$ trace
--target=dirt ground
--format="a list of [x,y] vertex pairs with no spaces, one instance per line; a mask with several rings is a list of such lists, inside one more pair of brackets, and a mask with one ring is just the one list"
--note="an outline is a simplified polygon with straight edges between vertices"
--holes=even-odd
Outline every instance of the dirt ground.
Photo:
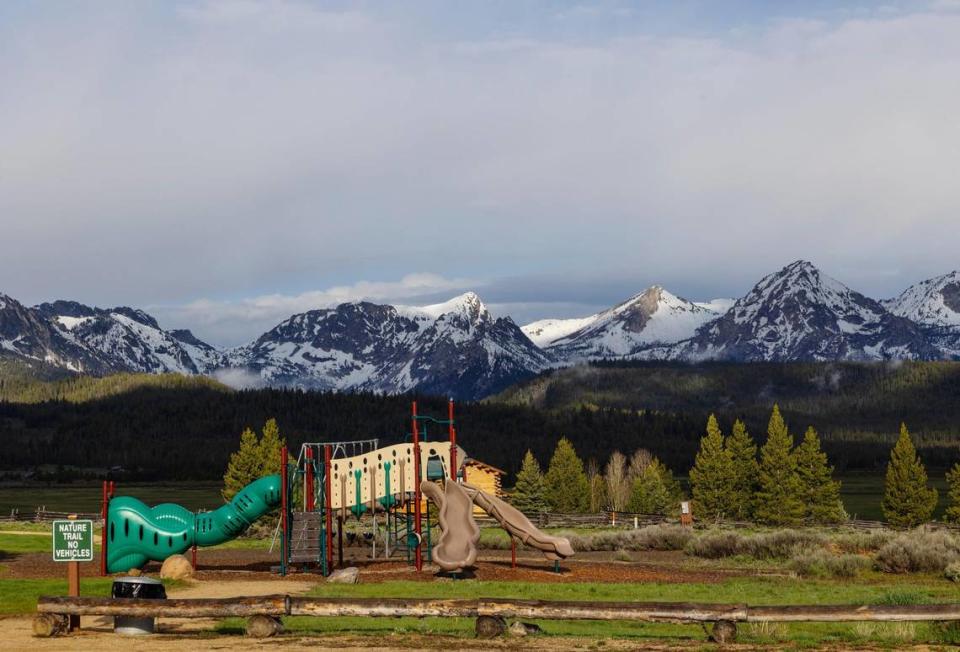
[[[510,551],[484,551],[475,571],[468,577],[488,581],[576,582],[715,582],[732,577],[756,574],[755,571],[690,568],[689,559],[679,552],[653,552],[635,553],[633,562],[612,561],[613,552],[579,553],[576,560],[561,563],[561,572],[555,574],[552,563],[532,551],[523,551],[518,557],[517,569],[511,568]],[[277,556],[264,551],[236,549],[213,549],[199,551],[197,580],[206,581],[235,581],[240,579],[255,581],[272,581],[280,579],[276,572]],[[345,558],[345,564],[362,568],[364,583],[397,580],[434,581],[433,573],[415,573],[404,557],[396,556],[390,560],[370,560],[357,551]],[[63,578],[63,567],[52,561],[49,553],[21,553],[5,561],[5,578]],[[294,581],[318,577],[315,571],[301,572],[297,567],[283,581]],[[97,575],[97,564],[81,564],[82,576],[92,577]],[[159,573],[159,564],[151,563],[145,569],[145,574]]]

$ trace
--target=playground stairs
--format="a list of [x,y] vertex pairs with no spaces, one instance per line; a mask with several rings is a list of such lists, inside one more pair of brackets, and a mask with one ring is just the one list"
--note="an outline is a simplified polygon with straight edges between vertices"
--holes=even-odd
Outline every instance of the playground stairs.
[[323,515],[319,512],[294,512],[290,534],[290,563],[305,563],[309,562],[316,563],[320,561],[322,551],[321,542],[323,523]]

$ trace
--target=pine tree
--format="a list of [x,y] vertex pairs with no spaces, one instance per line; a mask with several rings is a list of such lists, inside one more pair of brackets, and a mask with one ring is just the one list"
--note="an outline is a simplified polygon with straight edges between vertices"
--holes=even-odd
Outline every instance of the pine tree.
[[281,463],[280,458],[281,450],[286,443],[280,436],[276,420],[272,418],[267,420],[264,426],[259,446],[261,459],[261,475],[275,474],[280,472]]
[[738,420],[734,423],[732,434],[725,440],[725,447],[730,454],[732,473],[730,508],[730,514],[741,519],[751,518],[753,511],[753,505],[757,484],[757,480],[759,467],[757,461],[757,447],[742,421]]
[[952,469],[947,472],[946,477],[948,485],[948,494],[949,504],[944,515],[944,519],[950,522],[960,523],[960,463],[956,463]]
[[517,475],[515,487],[510,501],[517,509],[526,514],[537,514],[547,511],[547,504],[545,498],[545,488],[544,479],[540,466],[532,452],[528,450],[525,455],[520,469]]
[[227,501],[231,500],[236,493],[246,485],[262,476],[262,463],[261,450],[257,436],[252,429],[246,428],[241,435],[239,449],[231,454],[227,469],[223,477],[224,487],[221,491],[222,498]]
[[847,516],[840,498],[840,483],[832,479],[833,467],[828,466],[827,456],[821,449],[820,440],[814,427],[808,427],[802,442],[796,449],[795,454],[797,465],[797,471],[801,484],[801,498],[805,508],[805,518],[817,523],[836,523],[846,520]]
[[569,440],[564,437],[560,439],[549,464],[548,470],[545,476],[546,495],[547,503],[552,511],[560,513],[578,513],[585,512],[589,506],[590,488],[582,463]]
[[881,505],[885,517],[891,525],[911,527],[930,520],[937,503],[937,490],[928,487],[928,478],[925,468],[917,454],[908,430],[905,424],[901,424],[900,435],[891,453],[891,459],[886,470],[885,491]]
[[695,514],[704,519],[713,519],[723,517],[732,506],[733,474],[732,458],[729,451],[724,448],[724,439],[716,418],[711,414],[707,423],[707,434],[700,440],[700,448],[695,458],[695,466],[689,471]]
[[804,514],[804,506],[801,501],[802,489],[796,466],[796,459],[792,451],[793,441],[777,405],[775,405],[768,426],[768,439],[760,451],[759,486],[756,496],[754,515],[757,521],[768,524],[789,525],[800,522]]
[[678,483],[670,470],[657,459],[653,458],[650,463],[646,466],[640,476],[634,479],[628,510],[632,512],[647,514],[666,514],[675,515],[679,510],[679,504],[683,497]]

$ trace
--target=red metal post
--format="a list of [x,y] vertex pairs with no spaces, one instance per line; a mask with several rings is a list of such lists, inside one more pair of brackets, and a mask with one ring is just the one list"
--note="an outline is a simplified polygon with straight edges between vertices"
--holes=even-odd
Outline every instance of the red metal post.
[[448,402],[448,425],[450,444],[450,477],[455,483],[457,479],[457,461],[456,438],[456,432],[454,424],[454,402],[451,397]]
[[412,401],[412,422],[414,469],[414,529],[417,539],[417,546],[415,550],[415,567],[418,572],[422,570],[422,550],[420,544],[422,529],[421,498],[421,491],[420,487],[421,479],[421,461],[419,435],[417,416],[417,406],[416,401]]
[[281,561],[280,566],[282,575],[286,575],[286,565],[289,558],[288,551],[288,543],[289,541],[288,530],[288,452],[286,446],[281,449],[280,457],[281,469],[281,527],[282,531],[281,546]]
[[305,453],[305,511],[313,511],[315,507],[314,480],[314,455],[312,447],[308,446]]
[[102,522],[101,541],[100,568],[100,576],[107,576],[107,544],[108,540],[107,536],[108,526],[107,522],[108,516],[108,506],[109,502],[108,487],[108,481],[104,480],[102,486],[102,499],[101,518]]
[[333,541],[332,530],[332,489],[331,466],[332,451],[331,446],[328,444],[324,446],[324,478],[325,484],[324,488],[325,500],[324,510],[325,512],[325,527],[326,545],[327,565],[328,573],[332,568],[332,561],[333,557],[332,550]]
[[195,572],[197,569],[197,554],[198,548],[195,542],[191,548],[192,566]]

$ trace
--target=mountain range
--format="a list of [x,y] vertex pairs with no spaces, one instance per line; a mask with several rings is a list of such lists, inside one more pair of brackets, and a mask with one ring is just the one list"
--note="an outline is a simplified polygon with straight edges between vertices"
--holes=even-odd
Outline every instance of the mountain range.
[[900,360],[960,359],[960,271],[918,283],[891,300],[877,301],[848,288],[805,261],[797,261],[766,277],[741,299],[694,303],[655,285],[612,308],[584,318],[542,320],[520,327],[508,317],[495,318],[472,291],[435,306],[409,307],[353,302],[294,315],[246,345],[221,351],[183,330],[166,331],[146,312],[126,307],[100,309],[65,300],[28,307],[0,293],[0,358],[15,360],[23,368],[54,368],[69,373],[104,375],[122,371],[216,375],[236,384],[260,384],[343,391],[404,392],[414,390],[473,399],[496,393],[515,382],[553,367],[606,359],[769,361]]

